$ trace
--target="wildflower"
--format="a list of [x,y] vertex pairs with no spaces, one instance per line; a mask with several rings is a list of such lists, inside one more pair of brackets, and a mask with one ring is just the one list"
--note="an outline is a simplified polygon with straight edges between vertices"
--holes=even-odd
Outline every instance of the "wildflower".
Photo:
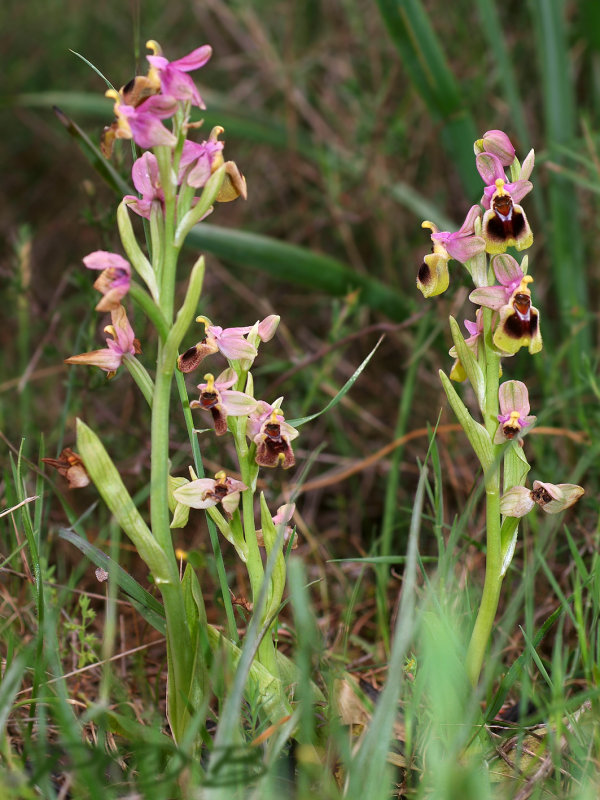
[[69,448],[64,448],[57,459],[47,458],[42,458],[43,462],[56,469],[62,477],[66,478],[70,489],[86,487],[90,482],[90,478],[80,456]]
[[[495,275],[501,286],[487,286],[481,287],[470,293],[469,298],[473,303],[490,308],[494,310],[499,310],[508,303],[512,295],[519,286],[525,275],[524,270],[513,257],[507,254],[493,256],[491,263]],[[527,264],[525,255],[523,265]]]
[[476,166],[485,185],[483,195],[480,202],[486,210],[490,209],[492,198],[497,190],[497,181],[502,180],[505,185],[505,189],[511,196],[514,202],[518,203],[532,190],[533,184],[524,177],[529,177],[533,167],[533,151],[531,151],[530,160],[521,167],[519,179],[513,182],[508,182],[501,160],[494,154],[487,152],[480,153],[476,158]]
[[[298,535],[289,524],[295,511],[295,503],[288,503],[279,507],[276,514],[272,518],[273,523],[278,532],[279,527],[284,525],[283,532],[283,536],[284,546],[288,544],[293,534],[291,549],[296,549],[298,546]],[[257,542],[259,546],[264,547],[265,545],[262,529],[258,529],[256,533]]]
[[104,295],[94,309],[98,311],[113,311],[119,307],[122,299],[129,291],[131,280],[131,267],[128,261],[118,254],[100,250],[89,254],[82,260],[87,269],[102,270],[93,287]]
[[[483,333],[483,317],[481,308],[476,310],[476,322],[465,320],[464,324],[470,335],[465,341],[465,343],[473,353],[477,359],[480,338]],[[449,375],[450,379],[459,382],[465,381],[467,376],[458,356],[455,345],[449,351],[449,355],[456,359]]]
[[216,381],[211,373],[207,373],[204,377],[205,383],[198,385],[200,393],[199,400],[190,402],[190,408],[199,408],[210,412],[215,425],[215,431],[218,436],[227,433],[227,416],[244,416],[256,410],[257,402],[253,397],[242,392],[229,389],[238,380],[235,372],[229,368],[220,374]]
[[224,471],[220,471],[215,474],[215,479],[202,478],[187,483],[174,490],[173,494],[176,501],[186,506],[198,509],[204,509],[221,503],[228,514],[232,514],[239,505],[240,493],[248,488],[244,483],[227,476]]
[[504,179],[498,178],[495,182],[496,189],[491,197],[490,207],[484,214],[482,224],[482,235],[486,243],[486,251],[491,254],[504,253],[509,246],[513,246],[519,251],[530,247],[533,242],[533,236],[524,211],[521,206],[516,203],[509,189],[510,184],[505,184]]
[[140,198],[134,195],[126,195],[124,199],[132,210],[140,216],[150,219],[151,211],[155,204],[162,208],[164,204],[164,192],[160,183],[160,177],[157,159],[152,152],[146,152],[136,160],[132,168],[132,177],[135,188],[143,196]]
[[553,514],[558,513],[574,505],[584,493],[584,489],[578,485],[570,484],[553,484],[534,481],[532,491],[522,486],[516,486],[505,492],[500,501],[500,510],[503,515],[520,518],[526,515],[537,503],[546,513]]
[[109,90],[104,94],[115,101],[114,106],[116,121],[111,128],[112,138],[119,138],[133,139],[141,148],[146,149],[161,145],[170,147],[174,147],[177,141],[173,133],[166,128],[160,120],[174,116],[177,109],[177,103],[174,98],[158,95],[152,95],[136,106],[127,105],[119,93],[114,90]]
[[213,324],[206,316],[197,316],[196,321],[205,324],[205,338],[179,356],[177,364],[179,370],[185,373],[192,371],[199,365],[204,358],[213,353],[220,352],[230,360],[250,359],[251,363],[257,355],[257,347],[245,337],[256,329],[256,336],[263,342],[269,341],[275,333],[280,317],[276,315],[271,315],[252,326],[225,328]]
[[262,466],[271,467],[282,466],[285,470],[295,464],[295,458],[290,443],[294,439],[299,435],[298,431],[286,422],[279,406],[281,399],[272,406],[263,401],[259,401],[256,411],[250,415],[247,428],[247,434],[257,446],[256,463]]
[[499,321],[493,336],[493,342],[498,349],[507,354],[515,354],[522,346],[527,346],[531,354],[539,352],[542,348],[542,340],[539,323],[539,311],[531,305],[531,293],[528,284],[534,280],[531,276],[525,275],[511,296],[507,304],[501,307]]
[[65,359],[65,363],[72,364],[82,364],[98,366],[106,372],[109,379],[113,377],[126,355],[140,354],[141,350],[139,341],[134,338],[134,334],[127,318],[125,308],[121,305],[111,311],[112,324],[104,328],[104,332],[113,337],[106,340],[107,346],[106,348],[77,355]]
[[[160,86],[152,82],[145,76],[136,76],[118,91],[117,95],[123,104],[128,106],[137,107],[149,97],[158,93]],[[125,132],[117,118],[110,126],[106,126],[103,131],[100,142],[100,147],[101,151],[106,158],[110,158],[112,151],[115,138],[131,138],[123,134]],[[111,97],[115,97],[114,93],[111,93]]]
[[507,167],[511,165],[515,158],[515,149],[510,140],[507,134],[499,130],[491,130],[484,133],[482,138],[476,141],[474,145],[475,156],[482,152],[490,153],[496,156],[500,161],[503,166]]
[[168,61],[163,55],[160,47],[157,42],[151,40],[146,43],[146,47],[155,53],[146,57],[151,66],[148,75],[150,81],[158,81],[162,94],[184,102],[191,102],[191,104],[202,108],[206,107],[192,79],[187,73],[200,68],[206,64],[211,57],[212,49],[209,45],[204,45],[192,51],[186,56],[174,61]]
[[536,416],[529,416],[530,407],[527,386],[520,381],[510,380],[501,384],[499,390],[499,402],[501,414],[497,417],[500,424],[494,438],[494,444],[500,444],[507,440],[511,440],[524,433],[523,429],[532,425],[536,421]]
[[429,228],[432,232],[433,252],[425,256],[423,263],[418,271],[417,282],[418,287],[425,297],[430,297],[438,295],[444,292],[449,284],[448,261],[454,259],[464,263],[485,250],[485,242],[481,237],[474,234],[474,224],[480,213],[479,206],[472,206],[460,229],[455,232],[440,232],[435,224],[427,220],[422,223],[422,228]]
[[185,139],[179,165],[179,183],[184,181],[192,187],[199,188],[204,186],[216,167],[223,163],[221,152],[225,144],[215,139],[198,143]]

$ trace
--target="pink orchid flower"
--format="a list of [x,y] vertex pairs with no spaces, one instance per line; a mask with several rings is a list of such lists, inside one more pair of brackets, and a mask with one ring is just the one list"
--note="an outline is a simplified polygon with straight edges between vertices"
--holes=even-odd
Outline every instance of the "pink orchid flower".
[[532,491],[523,486],[514,486],[502,495],[500,502],[500,512],[506,516],[519,518],[524,516],[531,511],[536,504],[545,512],[551,514],[559,513],[575,504],[584,493],[584,489],[578,485],[570,484],[555,484],[534,481]]
[[[464,325],[470,335],[464,342],[471,351],[477,359],[480,338],[483,333],[483,319],[482,308],[476,310],[476,321],[472,322],[468,320],[464,320]],[[456,358],[449,375],[450,379],[459,382],[466,380],[467,376],[463,366],[459,358],[455,345],[449,351],[449,356]]]
[[470,293],[469,298],[475,304],[497,310],[508,303],[509,299],[519,286],[524,276],[523,270],[512,256],[505,254],[493,256],[491,263],[495,276],[501,285],[481,287]]
[[189,482],[175,490],[173,494],[176,501],[186,506],[198,509],[205,509],[216,505],[220,502],[228,514],[232,514],[239,505],[240,493],[248,488],[244,483],[227,476],[224,471],[217,472],[214,479],[204,478]]
[[190,372],[196,368],[204,358],[213,353],[220,352],[229,360],[249,360],[251,364],[257,355],[257,348],[245,337],[255,329],[259,339],[264,342],[269,341],[275,333],[280,319],[279,315],[270,315],[260,322],[255,323],[255,326],[246,326],[226,328],[213,324],[206,316],[197,316],[196,321],[205,324],[205,338],[179,356],[177,365],[181,372]]
[[510,167],[515,158],[515,149],[506,133],[500,130],[494,129],[484,133],[482,138],[476,141],[474,145],[474,151],[476,155],[482,152],[487,152],[497,156],[504,167]]
[[120,306],[122,298],[126,295],[129,290],[131,281],[131,267],[128,261],[118,254],[106,251],[98,250],[84,257],[83,262],[86,268],[93,270],[101,270],[101,273],[94,283],[94,288],[101,292],[103,296],[94,309],[98,311],[114,311]]
[[205,383],[198,385],[200,396],[198,400],[190,402],[190,408],[198,408],[210,412],[214,422],[216,434],[220,436],[227,432],[227,416],[244,416],[253,412],[257,406],[257,401],[252,397],[242,392],[229,389],[237,380],[237,376],[232,368],[228,368],[220,374],[216,380],[210,372],[204,376]]
[[295,465],[295,458],[290,442],[298,436],[299,432],[285,421],[280,405],[282,398],[279,398],[273,406],[263,401],[259,401],[256,410],[250,414],[246,431],[247,435],[257,446],[256,461],[260,466],[271,467],[280,466],[285,469]]
[[191,77],[187,74],[204,66],[210,58],[212,53],[212,48],[208,45],[201,46],[178,60],[170,61],[162,55],[160,46],[152,39],[145,44],[149,49],[153,50],[155,54],[146,57],[151,66],[151,77],[157,73],[162,93],[183,102],[189,102],[201,108],[206,107]]
[[506,441],[518,438],[526,432],[522,429],[532,426],[537,417],[529,415],[530,407],[527,386],[520,381],[510,380],[502,383],[499,389],[499,403],[501,412],[497,417],[500,424],[494,438],[494,444],[501,444]]
[[72,364],[82,364],[98,366],[108,373],[107,377],[112,379],[125,356],[137,354],[141,352],[139,341],[135,338],[124,307],[121,305],[111,311],[112,324],[105,327],[104,332],[113,337],[106,340],[107,348],[76,355],[65,359],[65,363]]
[[201,188],[206,184],[219,160],[222,162],[222,156],[218,159],[224,147],[224,141],[210,140],[198,143],[186,139],[184,143],[179,165],[179,183],[185,181],[190,187]]
[[484,191],[481,202],[485,209],[490,209],[492,198],[497,189],[496,181],[501,179],[504,183],[504,189],[511,197],[514,203],[519,203],[521,199],[527,195],[532,189],[534,185],[528,180],[520,179],[514,182],[508,182],[502,162],[498,156],[488,152],[481,152],[476,157],[476,167],[485,185]]
[[136,160],[132,168],[132,177],[135,188],[142,196],[128,195],[124,197],[130,209],[141,216],[149,220],[154,203],[164,208],[164,192],[161,185],[157,159],[153,153],[147,152]]
[[155,146],[163,146],[174,147],[177,141],[173,133],[166,128],[160,120],[172,117],[177,109],[177,101],[172,97],[152,95],[135,107],[123,103],[121,95],[114,90],[108,90],[105,95],[115,100],[114,109],[117,124],[114,133],[115,138],[132,138],[142,149],[149,149]]

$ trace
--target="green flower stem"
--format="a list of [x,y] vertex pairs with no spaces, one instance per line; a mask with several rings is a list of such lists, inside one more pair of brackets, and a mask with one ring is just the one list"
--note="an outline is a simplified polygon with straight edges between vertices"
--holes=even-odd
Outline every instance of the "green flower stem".
[[[496,457],[492,465],[485,475],[486,497],[486,570],[482,598],[477,617],[467,652],[466,667],[469,679],[475,687],[479,678],[497,610],[502,582],[502,560],[499,465]],[[485,376],[485,407],[484,422],[487,431],[492,441],[497,427],[499,378],[500,359],[493,347],[492,337],[491,310],[486,308],[483,311],[484,330]],[[494,456],[498,455],[499,447],[494,445]]]
[[[256,536],[254,513],[254,490],[250,488],[242,493],[242,515],[247,551],[247,559],[246,564],[249,576],[255,613],[257,612],[257,605],[264,579],[264,570],[261,555]],[[245,432],[234,425],[234,435],[242,479],[247,486],[252,487],[252,467],[249,456]],[[269,630],[262,640],[258,650],[258,660],[277,678],[279,673],[274,645]],[[266,608],[262,608],[260,616],[260,628],[264,623],[267,616]]]
[[132,281],[129,293],[132,298],[140,307],[148,318],[153,324],[159,334],[161,341],[165,341],[169,332],[169,327],[160,309],[156,304],[148,293],[138,284]]

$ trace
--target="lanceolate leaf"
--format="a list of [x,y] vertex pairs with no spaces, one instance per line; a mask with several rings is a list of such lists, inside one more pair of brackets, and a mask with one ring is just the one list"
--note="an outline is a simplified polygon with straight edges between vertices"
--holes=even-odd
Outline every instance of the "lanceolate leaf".
[[272,274],[278,279],[305,286],[336,296],[342,296],[355,289],[360,289],[360,303],[385,314],[392,320],[400,321],[406,318],[409,306],[407,300],[399,292],[377,280],[366,275],[359,274],[335,258],[265,236],[203,223],[198,225],[188,234],[186,245],[208,252],[238,264]]
[[440,370],[439,374],[445,391],[449,401],[474,450],[477,455],[485,473],[489,471],[493,464],[493,446],[489,435],[484,427],[473,419],[469,412],[457,393],[448,377]]
[[382,341],[381,337],[375,346],[332,400],[320,411],[308,416],[301,418],[286,421],[294,427],[299,427],[307,422],[311,421],[329,410],[337,404],[349,390],[365,368],[373,356]]

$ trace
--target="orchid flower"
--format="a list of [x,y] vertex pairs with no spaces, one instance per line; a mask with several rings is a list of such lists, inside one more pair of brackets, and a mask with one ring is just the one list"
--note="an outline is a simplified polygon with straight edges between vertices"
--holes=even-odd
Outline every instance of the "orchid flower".
[[188,185],[197,188],[203,187],[216,167],[223,163],[221,152],[224,146],[223,142],[216,139],[209,140],[198,143],[186,139],[183,145],[183,149],[179,163],[179,182],[185,181]]
[[257,355],[257,347],[245,337],[256,329],[256,334],[261,341],[265,342],[270,340],[274,334],[280,319],[278,315],[270,315],[253,326],[225,328],[215,325],[206,317],[201,315],[197,317],[196,321],[205,324],[205,338],[179,356],[177,364],[179,370],[185,373],[190,372],[196,368],[204,358],[213,353],[220,352],[229,360],[250,360],[250,365]]
[[173,494],[176,501],[186,506],[198,509],[204,509],[221,503],[228,514],[232,514],[239,505],[240,493],[248,488],[243,482],[227,476],[224,471],[220,471],[215,474],[215,479],[203,478],[188,482],[174,490]]
[[525,275],[511,296],[507,304],[501,307],[498,323],[493,335],[493,343],[501,352],[513,355],[523,346],[527,346],[531,354],[539,352],[542,348],[542,340],[539,322],[539,312],[531,303],[531,292],[527,285],[533,281],[532,275]]
[[464,263],[485,250],[485,242],[481,237],[474,234],[474,227],[475,221],[481,213],[477,205],[471,207],[460,229],[455,232],[441,232],[433,222],[427,220],[422,223],[422,228],[429,228],[432,232],[433,252],[425,256],[417,277],[417,286],[426,298],[438,295],[444,292],[449,284],[448,262],[451,258]]
[[128,261],[118,254],[106,251],[98,250],[84,257],[83,262],[87,269],[101,270],[101,273],[94,283],[94,288],[101,292],[103,296],[94,309],[98,311],[114,311],[120,306],[122,298],[126,295],[129,290],[131,281],[131,267]]
[[90,478],[80,456],[69,448],[64,448],[57,459],[47,458],[42,458],[43,462],[57,470],[59,474],[67,480],[70,489],[86,487],[90,482]]
[[[513,182],[508,182],[501,159],[496,155],[490,152],[482,152],[476,156],[476,167],[485,185],[484,192],[480,202],[485,209],[490,209],[492,197],[497,190],[497,181],[502,180],[505,185],[505,189],[511,196],[516,204],[532,190],[533,185],[530,181],[523,178]],[[529,176],[533,165],[527,167]],[[522,168],[521,175],[525,174]]]
[[553,514],[558,513],[574,505],[584,493],[584,489],[578,485],[570,484],[553,484],[534,481],[532,491],[522,486],[515,486],[505,492],[500,501],[500,508],[502,515],[519,518],[525,516],[537,503],[546,513]]
[[[298,546],[298,536],[289,524],[295,512],[295,503],[288,503],[279,507],[276,514],[271,518],[276,529],[278,529],[283,525],[283,537],[284,545],[288,544],[293,533],[291,549],[296,549]],[[258,529],[256,533],[257,544],[261,547],[265,546],[262,529]]]
[[533,242],[533,235],[524,211],[515,201],[517,195],[513,196],[504,180],[499,178],[495,182],[496,189],[491,196],[490,207],[484,214],[482,222],[482,235],[486,243],[486,252],[493,254],[504,253],[509,246],[513,246],[519,251],[530,247]]
[[271,467],[282,466],[285,470],[295,464],[295,458],[290,443],[294,439],[299,435],[298,431],[286,422],[280,407],[281,397],[273,406],[263,401],[259,401],[256,410],[250,415],[247,428],[247,435],[257,445],[256,463],[262,466]]
[[177,102],[174,98],[157,95],[150,96],[137,106],[131,106],[122,102],[122,97],[114,90],[109,90],[104,94],[115,101],[114,108],[116,119],[116,126],[113,131],[114,138],[120,138],[133,139],[141,148],[146,149],[161,145],[170,147],[174,147],[177,141],[173,133],[164,126],[160,120],[174,116],[177,109]]
[[246,416],[255,410],[258,402],[252,397],[242,392],[229,389],[237,380],[237,376],[232,369],[228,368],[220,374],[216,380],[210,372],[204,376],[205,383],[198,385],[200,393],[199,400],[190,402],[190,408],[200,408],[211,413],[215,426],[216,435],[224,435],[227,431],[227,416]]
[[530,407],[527,386],[520,381],[510,380],[501,384],[499,388],[499,403],[501,412],[498,416],[499,425],[493,440],[495,444],[501,444],[508,440],[518,438],[526,432],[522,429],[529,427],[535,423],[536,417],[529,415]]
[[153,153],[147,152],[136,160],[132,168],[132,177],[135,188],[143,196],[127,195],[123,198],[133,212],[149,220],[154,203],[162,208],[164,204],[164,192],[160,183],[160,177],[157,159]]
[[519,286],[524,277],[527,263],[525,255],[521,267],[513,257],[507,254],[493,256],[491,264],[495,275],[501,286],[487,286],[481,287],[470,293],[469,298],[473,303],[490,308],[494,310],[499,310],[508,303],[512,295]]
[[104,328],[104,332],[113,337],[106,340],[107,347],[102,349],[65,358],[65,363],[72,364],[83,364],[97,366],[106,371],[109,379],[113,377],[125,356],[139,354],[141,350],[139,341],[135,338],[124,307],[121,305],[111,311],[112,324]]
[[478,140],[474,143],[474,149],[475,155],[486,152],[496,156],[504,167],[510,167],[515,158],[515,149],[510,140],[507,134],[502,131],[496,129],[485,132],[482,138]]
[[206,107],[191,77],[187,74],[204,66],[212,56],[212,48],[208,45],[204,45],[194,50],[187,55],[175,61],[170,61],[163,56],[160,45],[152,39],[145,44],[147,48],[153,51],[154,55],[148,55],[147,59],[151,66],[149,72],[150,80],[158,79],[162,94],[184,102],[189,102],[193,105],[202,108]]

